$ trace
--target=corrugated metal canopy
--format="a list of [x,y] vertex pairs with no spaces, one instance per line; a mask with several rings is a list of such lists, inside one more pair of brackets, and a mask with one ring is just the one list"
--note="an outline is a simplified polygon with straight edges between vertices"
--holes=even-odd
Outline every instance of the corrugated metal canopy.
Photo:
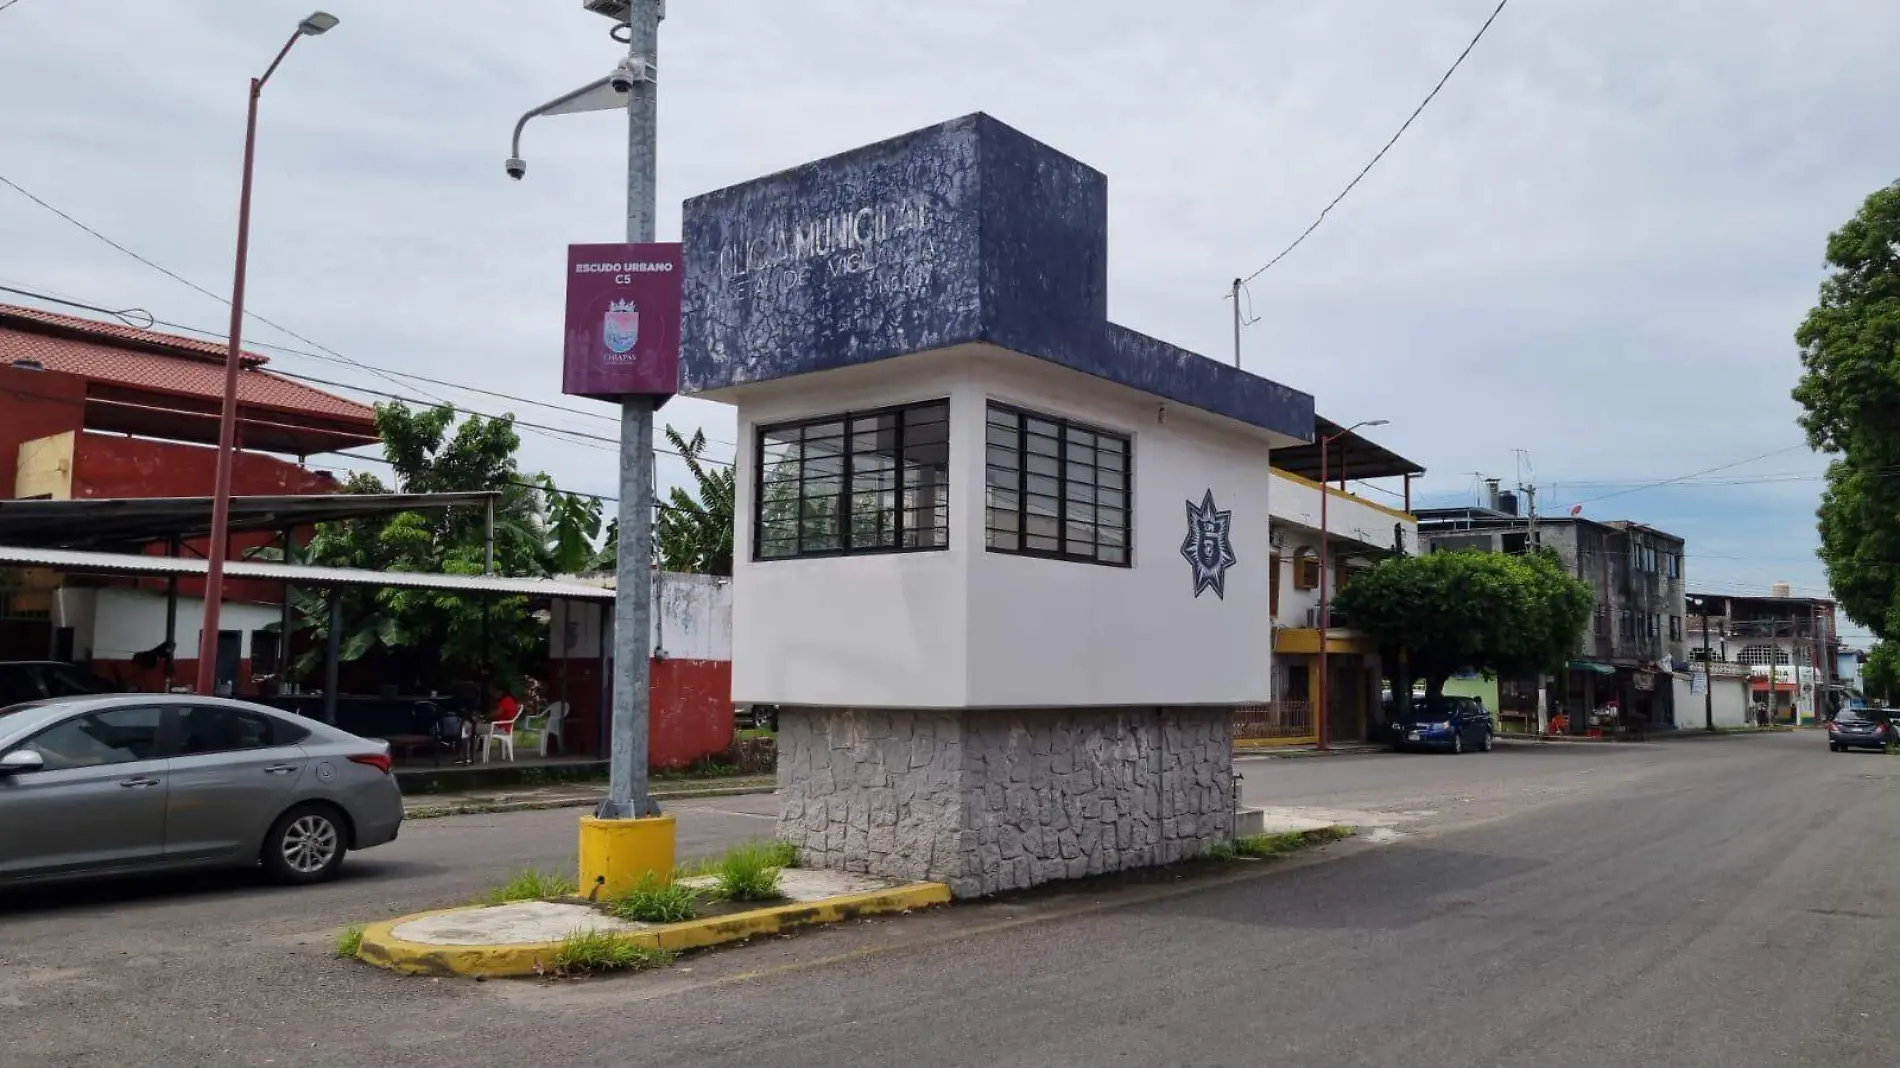
[[[210,443],[218,441],[220,404],[225,383],[225,344],[217,342],[0,303],[0,365],[33,368],[52,375],[67,375],[86,380],[84,425],[89,429]],[[241,356],[237,387],[242,441],[249,448],[305,455],[375,443],[379,438],[372,408],[263,369],[267,358],[248,351]]]
[[1342,426],[1316,415],[1314,421],[1315,440],[1311,444],[1273,449],[1270,461],[1271,467],[1315,481],[1322,480],[1320,439],[1339,434],[1327,447],[1326,478],[1332,482],[1341,479],[1360,480],[1424,474],[1424,467],[1355,433],[1340,434]]
[[[176,536],[188,540],[208,535],[213,503],[210,497],[162,497],[152,499],[0,500],[0,544],[72,549],[107,549],[136,547]],[[230,515],[230,530],[278,532],[319,522],[378,517],[413,511],[433,511],[451,507],[482,507],[495,493],[472,492],[424,494],[335,494],[232,497]]]
[[[225,563],[225,577],[283,582],[304,588],[365,587],[401,587],[476,594],[483,593],[611,603],[615,590],[583,583],[534,578],[385,571],[234,560]],[[69,573],[156,576],[204,576],[208,561],[192,557],[172,557],[8,545],[0,545],[0,566],[47,568]]]

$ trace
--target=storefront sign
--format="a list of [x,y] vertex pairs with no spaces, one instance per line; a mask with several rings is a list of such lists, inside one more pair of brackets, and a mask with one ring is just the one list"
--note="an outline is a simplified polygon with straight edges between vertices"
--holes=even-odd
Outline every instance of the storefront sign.
[[569,246],[563,380],[564,394],[615,401],[628,396],[672,397],[678,390],[683,265],[680,243],[656,244],[586,244]]

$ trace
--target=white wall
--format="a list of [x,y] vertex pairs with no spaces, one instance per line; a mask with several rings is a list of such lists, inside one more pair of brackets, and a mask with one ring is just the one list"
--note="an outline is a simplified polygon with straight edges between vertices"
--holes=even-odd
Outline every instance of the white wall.
[[[1131,436],[1133,465],[1131,567],[1121,568],[985,552],[981,505],[985,471],[977,464],[952,474],[971,503],[957,538],[970,553],[968,690],[970,705],[1008,707],[1153,704],[1218,704],[1265,700],[1270,692],[1269,495],[1268,447],[1260,437],[1219,419],[1156,399],[1023,357],[1007,356],[980,360],[977,386],[985,399],[1074,419]],[[1238,562],[1226,572],[1224,599],[1208,590],[1195,597],[1192,567],[1182,556],[1189,503],[1198,507],[1211,488],[1217,509],[1232,512],[1231,541]],[[980,440],[986,417],[984,400],[953,416],[956,431]]]
[[[966,474],[983,465],[981,427],[972,435],[964,417],[976,395],[963,349],[884,360],[875,364],[734,390],[738,413],[733,635],[733,697],[735,701],[875,707],[959,707],[966,703],[967,547],[959,540],[973,522]],[[753,514],[758,474],[755,468],[756,428],[789,420],[944,398],[951,401],[949,516],[952,545],[941,551],[762,561],[753,560]]]
[[[166,597],[161,593],[128,588],[94,588],[70,587],[61,589],[54,622],[55,627],[73,626],[75,659],[127,660],[137,653],[154,648],[165,639]],[[281,608],[242,602],[225,602],[220,609],[220,630],[241,632],[241,659],[251,658],[252,632],[274,626],[281,621]],[[198,653],[203,611],[203,599],[182,596],[177,599],[175,658],[195,659]]]
[[[1393,544],[1394,524],[1403,525],[1406,550],[1414,555],[1418,551],[1416,518],[1397,509],[1388,508],[1335,489],[1328,493],[1326,523],[1329,534],[1335,539],[1349,539],[1381,551],[1390,550]],[[1273,476],[1273,517],[1277,522],[1302,526],[1316,532],[1320,526],[1320,490],[1316,484],[1276,471]]]
[[[1749,722],[1749,696],[1748,681],[1741,677],[1717,676],[1712,679],[1713,719],[1717,727],[1742,726]],[[1703,726],[1707,718],[1707,710],[1704,696],[1692,693],[1692,683],[1686,676],[1674,676],[1674,704],[1676,723],[1679,729],[1695,729]]]
[[[1269,486],[1267,439],[1248,427],[1160,401],[1146,394],[989,347],[970,346],[733,391],[740,434],[734,616],[734,700],[871,707],[997,707],[1225,703],[1265,699],[1269,691],[1271,628],[1268,606]],[[755,433],[762,424],[942,397],[951,400],[949,548],[939,551],[768,561],[752,560]],[[984,428],[990,399],[1130,434],[1133,450],[1132,565],[1125,568],[986,552],[984,526]],[[1231,537],[1238,563],[1227,572],[1225,600],[1208,591],[1195,598],[1191,567],[1179,551],[1187,532],[1186,506],[1212,488],[1217,508],[1234,512]]]
[[[657,575],[651,641],[655,654],[674,659],[725,661],[732,659],[732,580],[721,577],[669,573]],[[592,660],[599,657],[599,621],[603,608],[611,619],[613,604],[559,600],[549,604],[550,658]]]

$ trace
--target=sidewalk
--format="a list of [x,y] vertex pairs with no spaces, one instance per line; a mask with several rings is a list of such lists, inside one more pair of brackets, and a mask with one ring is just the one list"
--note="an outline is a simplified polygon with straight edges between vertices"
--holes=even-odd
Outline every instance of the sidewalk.
[[[404,797],[406,819],[423,819],[454,815],[595,806],[605,797],[605,783],[589,783],[571,783],[423,794]],[[654,779],[651,785],[652,796],[661,801],[773,792],[777,788],[775,775],[693,779]]]

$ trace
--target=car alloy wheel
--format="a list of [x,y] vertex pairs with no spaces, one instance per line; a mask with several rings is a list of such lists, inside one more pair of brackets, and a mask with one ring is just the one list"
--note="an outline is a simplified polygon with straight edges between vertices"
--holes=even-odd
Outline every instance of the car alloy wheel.
[[293,808],[279,817],[265,840],[261,858],[267,873],[277,881],[290,884],[306,884],[324,881],[334,875],[342,863],[348,845],[341,814],[327,805],[312,803]]
[[280,847],[286,866],[302,875],[310,875],[319,872],[334,859],[340,841],[335,823],[323,815],[311,813],[300,816],[293,821],[280,839]]
[[1464,746],[1462,732],[1454,729],[1453,736],[1452,753],[1455,755],[1461,755],[1464,751]]
[[1490,730],[1486,730],[1481,739],[1480,746],[1480,751],[1485,752],[1491,752],[1493,745],[1493,735]]

